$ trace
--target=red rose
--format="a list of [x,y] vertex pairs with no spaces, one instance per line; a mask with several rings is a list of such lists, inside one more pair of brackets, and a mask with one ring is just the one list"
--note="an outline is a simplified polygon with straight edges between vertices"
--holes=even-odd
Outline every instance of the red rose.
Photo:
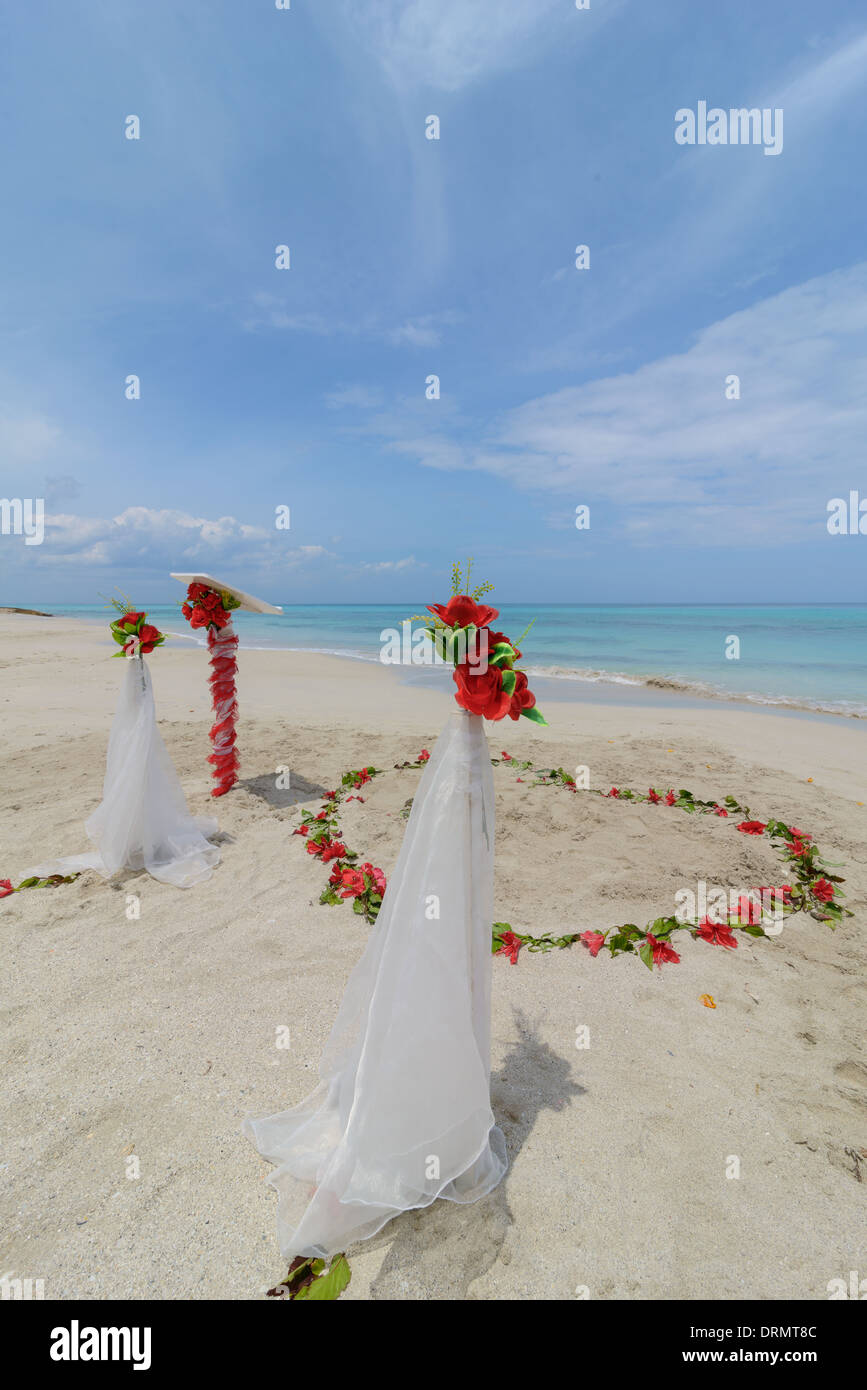
[[123,615],[119,621],[121,625],[131,631],[137,629],[140,622],[142,622],[146,615],[141,612],[128,612]]
[[502,690],[502,671],[495,667],[489,667],[485,672],[477,671],[465,663],[457,665],[452,676],[458,688],[455,698],[459,706],[472,713],[495,721],[503,718],[509,710],[512,698]]
[[221,596],[215,590],[206,590],[203,594],[200,601],[202,607],[211,612],[215,608],[222,608],[223,604]]
[[191,583],[188,588],[188,598],[191,603],[198,604],[202,597],[208,592],[207,587],[199,583]]
[[516,678],[515,688],[512,694],[508,713],[513,720],[517,720],[521,715],[523,709],[535,706],[536,698],[528,688],[527,676],[523,671],[515,672]]
[[192,614],[192,609],[189,603],[184,602],[181,609],[183,615],[188,621]]
[[745,821],[738,824],[736,828],[743,833],[753,835],[762,835],[766,828],[766,824],[759,821]]
[[150,654],[153,650],[159,639],[161,634],[157,628],[149,624],[144,624],[141,628],[138,635],[141,644],[140,650],[143,655]]
[[467,596],[453,596],[446,606],[435,604],[428,606],[428,610],[440,617],[444,624],[449,628],[464,627],[473,624],[478,627],[486,627],[499,616],[499,611],[487,605],[479,605]]
[[3,880],[0,880],[0,898],[3,898],[15,891],[10,879]]
[[192,611],[190,622],[191,628],[198,629],[207,626],[210,620],[208,615],[202,607],[196,606]]
[[815,897],[823,902],[830,902],[834,895],[834,887],[832,883],[822,877],[812,884],[812,892]]

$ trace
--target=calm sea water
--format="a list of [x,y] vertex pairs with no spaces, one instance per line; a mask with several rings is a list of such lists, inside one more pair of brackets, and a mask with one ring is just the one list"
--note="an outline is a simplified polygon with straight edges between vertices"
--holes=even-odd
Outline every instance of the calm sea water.
[[[692,696],[718,696],[867,716],[867,606],[709,606],[503,605],[497,626],[515,639],[535,617],[535,623],[523,643],[523,668],[556,683],[566,697],[596,688],[600,698],[611,698],[613,685],[625,696],[652,692],[654,680],[670,682]],[[308,650],[379,661],[382,632],[425,610],[422,604],[403,606],[358,605],[286,606],[283,616],[234,614],[242,647]],[[148,608],[150,619],[179,642],[205,644],[201,635],[192,633],[175,604]],[[55,606],[49,611],[108,624],[109,615],[100,606]],[[726,659],[728,638],[739,639],[740,659]]]

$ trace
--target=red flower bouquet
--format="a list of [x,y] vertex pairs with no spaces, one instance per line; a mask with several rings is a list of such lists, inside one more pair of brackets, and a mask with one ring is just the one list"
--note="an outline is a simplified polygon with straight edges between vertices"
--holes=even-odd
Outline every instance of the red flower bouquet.
[[207,628],[219,631],[228,624],[230,612],[240,607],[239,601],[226,591],[219,592],[195,581],[188,586],[187,599],[182,605],[182,613],[194,629]]
[[427,607],[434,620],[422,617],[438,656],[455,662],[453,678],[457,687],[455,698],[461,708],[492,721],[499,721],[507,715],[514,720],[524,716],[539,724],[548,723],[536,707],[536,698],[529,688],[526,673],[514,668],[521,655],[520,647],[503,633],[491,629],[490,624],[500,616],[498,610],[479,600],[494,587],[486,583],[467,593],[459,592],[463,588],[470,589],[471,561],[468,561],[465,581],[458,563],[453,567],[452,584],[453,593],[447,604],[432,604]]
[[147,613],[133,610],[128,601],[114,600],[110,600],[120,616],[111,623],[110,627],[112,638],[123,649],[113,655],[117,657],[150,655],[156,647],[164,643],[165,637],[157,628],[146,621]]

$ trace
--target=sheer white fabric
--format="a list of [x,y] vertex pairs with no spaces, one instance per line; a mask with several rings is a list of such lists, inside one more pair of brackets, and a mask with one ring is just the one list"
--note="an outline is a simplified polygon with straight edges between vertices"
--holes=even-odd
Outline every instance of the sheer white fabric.
[[400,1211],[426,1206],[439,1197],[467,1204],[491,1192],[507,1169],[505,1145],[490,1108],[490,1009],[494,823],[493,778],[482,717],[455,711],[436,745],[417,790],[401,851],[365,951],[350,978],[320,1066],[321,1085],[301,1104],[283,1113],[244,1122],[244,1132],[276,1169],[269,1179],[279,1194],[278,1235],[283,1256],[327,1257],[373,1234]]
[[122,869],[147,870],[155,879],[179,887],[189,887],[210,877],[212,867],[220,861],[220,850],[206,839],[217,832],[217,821],[210,818],[195,819],[190,815],[181,785],[157,726],[150,673],[143,657],[124,658],[126,668],[109,740],[102,803],[86,822],[85,831],[95,847],[94,852],[43,863],[28,872],[42,876],[93,869],[107,878]]

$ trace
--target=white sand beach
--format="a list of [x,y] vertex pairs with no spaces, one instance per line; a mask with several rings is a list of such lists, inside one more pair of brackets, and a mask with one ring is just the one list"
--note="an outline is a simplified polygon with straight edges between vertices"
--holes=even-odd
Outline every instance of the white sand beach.
[[[584,947],[494,960],[492,1104],[509,1146],[510,1170],[498,1190],[476,1206],[443,1204],[398,1218],[366,1245],[350,1252],[349,1299],[558,1299],[827,1298],[827,1282],[867,1268],[867,1048],[864,1041],[867,934],[867,735],[862,721],[794,717],[709,702],[705,708],[556,702],[546,707],[549,729],[509,720],[488,728],[491,751],[568,769],[587,764],[592,787],[688,787],[699,797],[737,796],[758,818],[781,817],[809,831],[843,876],[851,916],[836,930],[798,915],[772,940],[740,938],[735,952],[680,936],[681,963],[650,972],[636,957],[592,957]],[[275,1203],[266,1165],[240,1133],[242,1118],[286,1108],[308,1093],[349,972],[371,929],[350,908],[318,905],[327,874],[291,833],[300,813],[274,785],[278,766],[317,789],[334,788],[345,770],[369,765],[390,770],[342,811],[346,841],[390,874],[420,772],[392,769],[432,745],[455,703],[448,695],[403,683],[397,670],[313,654],[240,650],[239,666],[241,784],[220,800],[209,797],[207,653],[175,642],[149,657],[161,730],[194,812],[219,817],[223,861],[208,882],[186,892],[132,874],[13,894],[0,901],[4,973],[0,1271],[44,1281],[45,1298],[257,1299],[286,1273],[275,1239]],[[699,881],[733,888],[781,882],[779,862],[767,841],[737,834],[733,821],[532,786],[506,764],[496,767],[496,914],[519,932],[564,934],[673,913],[676,892]],[[16,882],[38,861],[87,849],[83,823],[100,800],[107,739],[123,667],[94,627],[71,620],[0,613],[0,708],[4,746],[0,777],[0,876]],[[576,1048],[576,1029],[589,1027],[590,1048]],[[279,1028],[290,1028],[291,1048],[276,1047]],[[129,894],[139,899],[139,919],[127,917]]]

